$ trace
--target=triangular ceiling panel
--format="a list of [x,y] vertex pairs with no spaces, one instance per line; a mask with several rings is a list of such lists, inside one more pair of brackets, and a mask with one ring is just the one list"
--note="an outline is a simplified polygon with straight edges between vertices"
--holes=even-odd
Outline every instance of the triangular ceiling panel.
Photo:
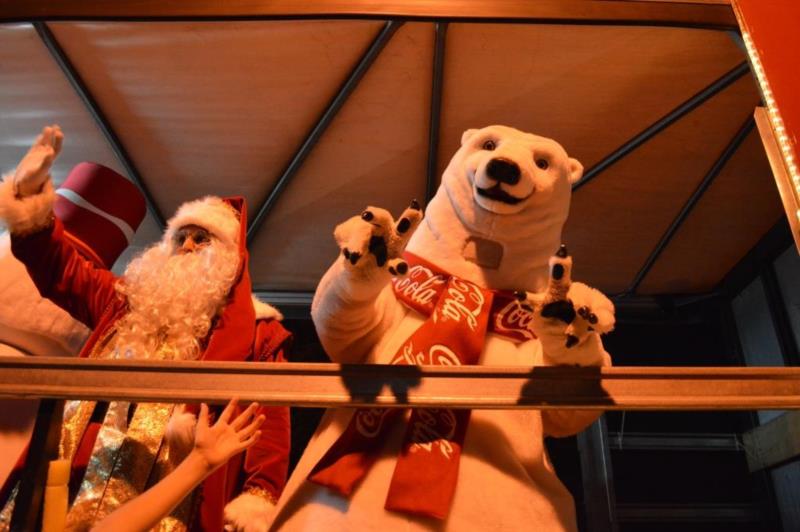
[[[45,124],[60,124],[65,136],[62,151],[53,166],[51,174],[56,185],[60,184],[74,166],[83,161],[97,162],[113,169],[123,175],[128,176],[86,108],[42,43],[34,27],[28,24],[0,25],[0,162],[3,172],[10,172],[27,151]],[[131,253],[157,239],[160,233],[157,225],[149,213],[137,232],[132,245],[118,262],[120,268],[126,263]]]
[[651,27],[581,26],[453,23],[447,31],[439,168],[441,172],[458,146],[464,129],[499,123],[556,139],[588,169],[632,137],[745,60],[744,54],[726,33],[717,31]]
[[[115,130],[165,218],[182,202],[205,194],[244,195],[252,218],[336,94],[385,25],[385,20],[305,20],[257,21],[51,22],[47,25]],[[449,22],[446,32],[438,168],[440,174],[457,148],[463,129],[500,122],[555,138],[588,169],[714,81],[746,61],[743,52],[729,33],[717,30],[627,26]],[[424,199],[427,164],[435,30],[432,22],[406,22],[392,37],[270,209],[251,244],[251,273],[258,289],[312,291],[337,252],[331,233],[335,225],[373,204],[399,214],[412,198]],[[672,221],[760,100],[752,80],[748,74],[616,162],[576,191],[564,238],[576,258],[576,277],[613,294],[627,289]],[[659,258],[639,289],[644,294],[709,291],[780,215],[775,190],[754,132],[734,155]],[[58,182],[77,161],[93,160],[124,171],[98,126],[31,24],[0,24],[0,167],[10,171],[44,124],[59,123],[66,133],[65,148],[53,171]],[[131,256],[161,236],[155,220],[148,218],[114,271],[121,271]]]
[[123,174],[124,170],[109,147],[84,105],[42,43],[35,29],[29,24],[0,26],[0,111],[0,159],[3,171],[11,170],[26,152],[45,125],[59,124],[66,135],[62,151],[53,167],[53,178],[59,184],[73,166],[80,162],[89,160],[105,165]]
[[565,229],[564,240],[574,253],[576,277],[611,293],[623,292],[628,287],[680,210],[752,111],[759,98],[751,78],[747,77],[740,80],[618,162],[573,194],[570,216]]
[[262,201],[299,144],[383,23],[372,21],[275,21],[263,22],[55,23],[49,26],[120,137],[166,218],[183,202],[207,194],[244,196],[252,207]]
[[251,246],[251,263],[257,273],[253,275],[254,286],[276,290],[313,290],[327,267],[337,255],[337,249],[332,236],[335,225],[373,205],[389,209],[396,217],[415,198],[421,199],[425,190],[425,170],[427,158],[429,111],[434,30],[431,23],[407,23],[397,31],[337,116],[289,186]]
[[715,286],[779,219],[783,214],[780,198],[758,132],[754,129],[721,171],[687,218],[679,231],[660,256],[650,273],[645,277],[638,292],[643,294],[662,293],[691,293],[711,291]]

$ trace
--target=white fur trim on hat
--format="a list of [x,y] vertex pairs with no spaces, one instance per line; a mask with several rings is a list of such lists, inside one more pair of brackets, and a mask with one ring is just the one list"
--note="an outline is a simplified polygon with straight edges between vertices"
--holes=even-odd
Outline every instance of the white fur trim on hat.
[[30,234],[46,227],[51,223],[55,198],[54,190],[50,179],[46,181],[41,192],[37,194],[20,198],[16,197],[14,187],[13,176],[8,174],[0,184],[0,221],[7,225],[10,233],[21,235]]
[[167,242],[171,241],[178,229],[187,225],[196,225],[204,228],[226,244],[238,245],[240,230],[239,213],[231,206],[219,197],[207,196],[201,199],[185,203],[181,205],[175,215],[168,221],[167,228],[164,238]]

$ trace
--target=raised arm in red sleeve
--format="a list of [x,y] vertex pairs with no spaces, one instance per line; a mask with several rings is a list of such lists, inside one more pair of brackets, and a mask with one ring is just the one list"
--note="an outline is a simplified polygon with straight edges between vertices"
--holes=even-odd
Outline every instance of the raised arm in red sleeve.
[[55,216],[53,224],[41,230],[22,236],[12,233],[11,240],[12,252],[25,266],[41,295],[51,300],[90,328],[95,328],[102,314],[117,296],[114,287],[116,278],[110,271],[97,267],[82,257],[64,235],[64,229],[60,220]]

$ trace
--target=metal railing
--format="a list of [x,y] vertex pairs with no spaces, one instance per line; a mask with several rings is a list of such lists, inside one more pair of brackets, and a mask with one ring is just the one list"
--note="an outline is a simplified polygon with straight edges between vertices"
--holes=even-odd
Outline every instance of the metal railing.
[[484,409],[545,409],[566,408],[626,410],[800,409],[800,368],[708,367],[507,367],[475,366],[455,367],[281,363],[268,364],[185,361],[180,362],[29,358],[0,358],[0,399],[42,399],[28,455],[33,458],[21,480],[10,530],[34,530],[38,526],[48,461],[56,457],[65,399],[120,400],[139,402],[224,402],[234,396],[268,405],[288,405],[306,407],[354,407],[358,406],[479,408]]
[[270,364],[209,362],[113,361],[28,357],[0,359],[0,398],[90,399],[165,402],[223,402],[234,396],[264,404],[321,407],[374,406],[403,407],[407,406],[494,409],[555,408],[590,408],[608,410],[800,409],[800,368],[714,367],[535,367],[471,366],[458,367],[428,366],[353,365],[307,363],[278,363]]

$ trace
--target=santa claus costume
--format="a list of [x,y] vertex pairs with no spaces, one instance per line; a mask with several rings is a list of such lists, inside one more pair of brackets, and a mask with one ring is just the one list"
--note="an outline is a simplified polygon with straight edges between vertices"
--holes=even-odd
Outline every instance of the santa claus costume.
[[[64,225],[64,234],[82,256],[99,268],[110,268],[125,248],[131,244],[135,232],[145,215],[145,204],[143,196],[131,182],[110,168],[91,162],[83,162],[73,168],[56,192],[54,210]],[[10,235],[6,232],[0,238],[0,356],[76,356],[91,332],[87,327],[49,300],[41,296],[22,263],[14,257],[11,248]],[[0,486],[13,487],[24,463],[24,453],[29,443],[39,401],[31,400],[2,400],[0,404]],[[0,491],[0,502],[6,499]]]
[[[69,242],[62,221],[52,213],[53,191],[48,179],[36,195],[20,195],[13,180],[7,178],[0,187],[0,212],[10,228],[13,252],[26,266],[39,291],[93,330],[79,356],[91,358],[135,358],[271,362],[282,361],[291,336],[279,323],[281,316],[275,309],[253,298],[247,265],[245,204],[242,198],[223,199],[212,197],[184,204],[169,222],[163,240],[132,261],[121,279],[83,259]],[[61,456],[73,464],[67,529],[82,531],[168,473],[188,448],[194,416],[169,404],[130,404],[116,401],[104,406],[89,400],[67,404],[60,448]],[[283,488],[288,465],[289,435],[289,408],[270,407],[260,409],[266,418],[258,443],[214,473],[159,525],[163,530],[221,530],[226,522],[236,529],[265,524],[271,508]],[[175,257],[176,233],[186,226],[199,226],[215,236],[215,253],[201,252]],[[223,291],[209,298],[208,293]]]

